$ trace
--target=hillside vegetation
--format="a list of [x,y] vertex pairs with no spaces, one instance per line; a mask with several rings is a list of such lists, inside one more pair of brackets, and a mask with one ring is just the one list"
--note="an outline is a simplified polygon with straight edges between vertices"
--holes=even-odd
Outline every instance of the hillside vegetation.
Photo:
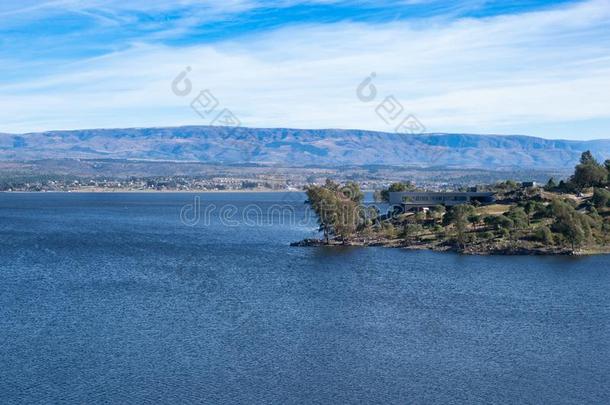
[[[317,215],[324,240],[306,240],[295,245],[355,245],[400,247],[456,251],[475,254],[561,254],[610,253],[610,159],[601,165],[590,152],[584,152],[570,180],[556,184],[552,178],[545,187],[522,187],[511,180],[487,186],[487,188],[496,192],[497,201],[492,205],[466,204],[449,207],[438,205],[429,209],[403,212],[398,206],[388,214],[383,214],[374,206],[363,205],[363,195],[356,183],[338,184],[328,179],[324,185],[311,185],[306,188],[308,202]],[[394,185],[378,194],[383,199],[389,191],[413,190],[415,186],[410,181]]]

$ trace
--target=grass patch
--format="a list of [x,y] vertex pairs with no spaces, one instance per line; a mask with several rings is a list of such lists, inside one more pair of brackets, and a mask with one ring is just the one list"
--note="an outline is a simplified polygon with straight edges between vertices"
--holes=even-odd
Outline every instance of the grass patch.
[[499,204],[493,204],[489,205],[483,206],[477,208],[476,211],[478,215],[500,215],[506,212],[510,209],[511,205]]

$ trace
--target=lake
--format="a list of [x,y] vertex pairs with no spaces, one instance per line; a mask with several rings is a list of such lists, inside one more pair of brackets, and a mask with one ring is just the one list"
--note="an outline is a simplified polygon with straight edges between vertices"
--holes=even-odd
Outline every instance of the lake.
[[316,226],[300,193],[175,193],[47,194],[0,194],[0,402],[5,403],[112,403],[131,404],[154,403],[511,403],[595,404],[610,403],[610,256],[576,257],[471,257],[448,253],[379,248],[295,248],[288,243],[316,235]]

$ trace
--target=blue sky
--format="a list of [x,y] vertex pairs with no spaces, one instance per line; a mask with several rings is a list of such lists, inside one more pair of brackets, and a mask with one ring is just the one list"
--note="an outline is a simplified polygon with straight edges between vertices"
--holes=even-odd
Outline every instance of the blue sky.
[[[230,109],[246,127],[355,128],[390,131],[395,127],[378,116],[374,110],[385,97],[392,96],[430,132],[515,133],[554,138],[589,139],[610,137],[610,0],[567,1],[403,0],[307,0],[228,0],[224,1],[98,0],[17,1],[7,0],[0,3],[0,132],[23,132],[56,129],[147,126],[208,125],[213,118],[197,115],[189,105],[200,90],[209,89],[222,107]],[[356,97],[357,86],[374,71],[378,99],[365,103]],[[193,91],[187,97],[175,96],[170,84],[188,65]]]

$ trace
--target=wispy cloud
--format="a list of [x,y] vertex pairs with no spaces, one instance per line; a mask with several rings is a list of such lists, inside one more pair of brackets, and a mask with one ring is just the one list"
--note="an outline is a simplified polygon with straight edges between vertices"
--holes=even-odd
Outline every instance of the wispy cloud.
[[[599,137],[610,131],[610,32],[610,1],[595,0],[533,11],[486,16],[418,18],[377,21],[339,21],[324,23],[301,21],[212,40],[177,43],[153,40],[154,35],[165,36],[167,27],[142,34],[109,53],[59,61],[45,71],[38,69],[0,81],[0,131],[15,132],[62,128],[203,124],[188,106],[188,100],[177,98],[169,90],[170,81],[187,65],[193,68],[191,79],[196,88],[211,88],[248,126],[332,127],[389,130],[369,106],[355,99],[355,87],[370,72],[377,72],[376,84],[382,96],[393,94],[432,131],[451,131],[508,133],[523,132],[550,137]],[[215,12],[226,16],[266,6],[258,1],[234,1],[217,7]],[[120,25],[125,15],[122,6],[104,2],[110,9],[97,12]],[[182,13],[171,28],[185,35],[201,22],[186,21]],[[78,12],[88,12],[94,1],[79,2]],[[168,3],[154,0],[145,7],[163,9]],[[21,62],[5,55],[9,64]],[[0,8],[0,14],[18,11]],[[178,3],[188,9],[191,1]],[[296,3],[287,1],[281,5],[287,7]],[[21,11],[32,18],[32,11]],[[137,2],[128,2],[133,10]]]

